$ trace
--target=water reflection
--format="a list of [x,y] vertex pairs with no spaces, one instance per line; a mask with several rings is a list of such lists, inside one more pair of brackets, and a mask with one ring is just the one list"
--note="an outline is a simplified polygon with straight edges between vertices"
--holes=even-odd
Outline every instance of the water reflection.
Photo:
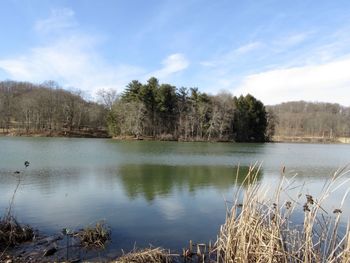
[[[270,144],[177,143],[167,142],[121,142],[110,140],[47,138],[10,138],[0,137],[0,213],[5,211],[16,185],[16,178],[12,176],[15,170],[22,169],[24,160],[28,160],[32,163],[25,172],[21,186],[16,196],[14,210],[18,219],[43,231],[43,233],[56,232],[65,227],[73,229],[87,225],[103,218],[113,228],[113,249],[132,249],[135,243],[141,247],[151,244],[177,249],[186,245],[189,239],[201,242],[205,242],[216,237],[220,224],[224,222],[226,209],[224,199],[231,201],[237,172],[236,164],[241,164],[236,182],[241,186],[250,165],[258,160],[263,162],[263,168],[257,178],[262,184],[274,187],[281,180],[280,171],[282,166],[286,166],[285,173],[290,181],[295,181],[296,185],[305,185],[305,192],[317,195],[323,184],[337,168],[349,162],[350,145]],[[328,212],[338,207],[342,191],[337,191],[330,196]],[[350,210],[345,207],[341,218],[348,219]]]
[[[137,165],[124,165],[118,168],[118,175],[121,179],[122,184],[128,196],[132,199],[134,199],[139,196],[143,196],[148,201],[152,201],[157,196],[167,196],[175,190],[194,192],[198,189],[209,187],[219,190],[226,190],[231,189],[235,183],[241,184],[245,182],[246,185],[250,180],[245,180],[249,170],[248,166],[239,167],[217,166],[176,166],[162,165],[141,164]],[[260,169],[257,173],[257,181],[262,178],[263,171]]]

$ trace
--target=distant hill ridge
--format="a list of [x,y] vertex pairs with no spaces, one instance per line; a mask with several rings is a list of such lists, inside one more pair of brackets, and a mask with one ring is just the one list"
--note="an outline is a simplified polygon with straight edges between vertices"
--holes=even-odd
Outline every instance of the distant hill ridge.
[[50,136],[64,136],[95,137],[93,133],[96,133],[96,137],[100,137],[102,131],[106,126],[104,117],[106,113],[104,107],[94,102],[89,102],[84,99],[79,92],[72,92],[65,90],[60,87],[53,81],[49,81],[42,84],[33,84],[28,82],[6,81],[0,81],[0,132],[15,135],[23,135],[21,134],[33,135],[38,134]]
[[273,114],[275,118],[275,136],[286,137],[314,137],[329,138],[350,137],[350,107],[346,107],[336,103],[314,102],[296,101],[292,101],[270,106],[266,106],[267,110]]

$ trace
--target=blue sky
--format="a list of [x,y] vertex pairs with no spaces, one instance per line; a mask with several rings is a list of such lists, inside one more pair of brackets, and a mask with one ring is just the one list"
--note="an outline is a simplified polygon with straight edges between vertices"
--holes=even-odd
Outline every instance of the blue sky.
[[235,95],[250,93],[268,105],[291,100],[326,101],[350,105],[350,1],[309,1],[305,0],[283,1],[262,0],[256,1],[215,1],[183,0],[171,1],[151,0],[107,1],[61,0],[57,1],[21,0],[1,0],[0,5],[0,79],[22,80],[40,83],[46,80],[54,80],[64,87],[82,90],[88,96],[94,97],[97,90],[114,88],[121,92],[127,83],[134,79],[144,82],[151,76],[159,77],[160,81],[180,86],[195,87],[211,94],[216,94],[224,90],[231,92]]

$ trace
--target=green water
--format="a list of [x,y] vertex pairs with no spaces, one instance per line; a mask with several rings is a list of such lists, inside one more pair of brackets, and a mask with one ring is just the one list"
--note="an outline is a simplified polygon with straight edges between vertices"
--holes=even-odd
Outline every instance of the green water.
[[[31,138],[0,137],[0,212],[3,213],[8,205],[17,181],[13,175],[14,170],[21,170],[24,178],[16,197],[14,210],[18,219],[22,222],[32,225],[45,233],[55,233],[66,227],[74,229],[104,219],[112,229],[112,244],[108,247],[108,251],[132,248],[135,244],[140,247],[151,245],[177,249],[184,247],[190,239],[196,242],[204,242],[215,239],[220,225],[224,222],[226,207],[225,200],[231,200],[235,183],[241,184],[248,166],[257,162],[262,162],[262,167],[258,176],[259,182],[276,186],[280,178],[281,167],[286,166],[286,175],[299,183],[305,183],[309,192],[317,192],[334,171],[350,162],[350,145],[294,144],[250,144],[204,143],[150,142],[142,141],[122,142],[105,139]],[[330,199],[330,207],[339,205],[341,194],[335,193]],[[348,219],[350,206],[344,208],[343,218]],[[30,165],[26,170],[23,164],[25,160],[30,161]],[[241,176],[235,181],[237,172]]]

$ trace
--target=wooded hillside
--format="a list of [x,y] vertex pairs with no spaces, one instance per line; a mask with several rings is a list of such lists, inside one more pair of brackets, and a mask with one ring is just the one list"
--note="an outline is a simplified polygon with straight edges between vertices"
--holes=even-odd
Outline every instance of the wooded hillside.
[[84,100],[80,94],[67,91],[61,88],[54,82],[47,82],[39,85],[26,82],[2,81],[0,84],[0,128],[3,132],[30,133],[47,133],[47,135],[61,133],[66,134],[76,131],[101,130],[105,128],[105,108],[96,103]]
[[304,137],[308,136],[313,137],[327,137],[331,138],[336,137],[350,137],[350,107],[345,107],[338,104],[326,103],[316,103],[301,101],[296,102],[289,102],[267,107],[268,111],[272,113],[275,120],[275,136],[297,136]]

